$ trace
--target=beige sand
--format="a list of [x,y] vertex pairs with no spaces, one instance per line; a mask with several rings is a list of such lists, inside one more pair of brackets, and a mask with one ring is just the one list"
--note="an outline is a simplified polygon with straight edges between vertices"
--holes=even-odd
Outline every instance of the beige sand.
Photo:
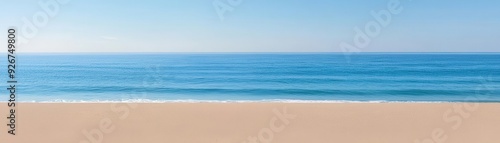
[[92,142],[115,143],[234,143],[251,142],[253,138],[258,143],[264,142],[283,143],[416,143],[438,143],[500,143],[500,104],[488,104],[400,103],[264,103],[145,103],[138,104],[114,103],[19,103],[17,109],[17,128],[15,136],[7,134],[7,106],[0,106],[0,111],[3,116],[0,137],[0,143],[77,143]]

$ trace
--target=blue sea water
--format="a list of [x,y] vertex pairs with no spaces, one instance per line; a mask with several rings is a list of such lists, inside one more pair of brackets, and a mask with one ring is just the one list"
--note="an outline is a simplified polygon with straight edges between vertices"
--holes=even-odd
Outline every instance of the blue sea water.
[[[341,53],[303,53],[299,54],[283,53],[246,54],[236,53],[205,54],[187,53],[171,54],[167,53],[129,54],[110,53],[106,54],[17,54],[16,77],[18,81],[17,90],[18,101],[25,102],[95,102],[118,101],[167,102],[180,101],[256,101],[367,102],[438,102],[472,101],[479,102],[500,102],[500,54],[492,53],[432,53],[428,54],[418,53],[382,53],[352,54],[348,59]],[[3,62],[6,71],[2,74],[7,81],[6,60]]]

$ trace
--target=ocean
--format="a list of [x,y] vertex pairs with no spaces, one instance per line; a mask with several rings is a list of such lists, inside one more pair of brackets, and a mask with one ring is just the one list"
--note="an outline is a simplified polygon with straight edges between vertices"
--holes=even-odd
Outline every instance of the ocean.
[[[17,102],[268,102],[435,102],[500,102],[500,53],[375,53],[353,54],[347,58],[341,53],[214,53],[208,54],[192,53],[98,53],[76,54],[72,53],[50,54],[26,54],[22,53],[17,55],[16,76],[17,82]],[[3,61],[4,66],[3,79],[7,82],[7,61]],[[4,94],[7,100],[8,91],[4,90]]]

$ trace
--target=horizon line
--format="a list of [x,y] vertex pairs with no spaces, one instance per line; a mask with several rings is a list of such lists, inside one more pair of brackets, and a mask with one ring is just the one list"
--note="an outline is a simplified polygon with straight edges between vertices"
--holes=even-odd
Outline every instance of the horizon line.
[[[16,54],[347,54],[344,52],[16,52]],[[351,55],[362,54],[500,54],[500,52],[361,52],[357,53],[346,53]],[[9,53],[7,52],[0,52],[1,53]]]

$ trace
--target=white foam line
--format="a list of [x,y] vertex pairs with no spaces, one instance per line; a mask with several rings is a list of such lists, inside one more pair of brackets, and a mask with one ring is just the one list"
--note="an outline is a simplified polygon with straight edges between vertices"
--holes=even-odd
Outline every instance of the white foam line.
[[[88,101],[84,100],[63,100],[41,101],[17,101],[20,103],[457,103],[452,101],[387,101],[383,100],[365,101],[343,100],[286,100],[282,99],[266,100],[188,100],[160,100],[138,99],[132,99],[128,100],[92,100]],[[0,102],[1,104],[5,102]]]

